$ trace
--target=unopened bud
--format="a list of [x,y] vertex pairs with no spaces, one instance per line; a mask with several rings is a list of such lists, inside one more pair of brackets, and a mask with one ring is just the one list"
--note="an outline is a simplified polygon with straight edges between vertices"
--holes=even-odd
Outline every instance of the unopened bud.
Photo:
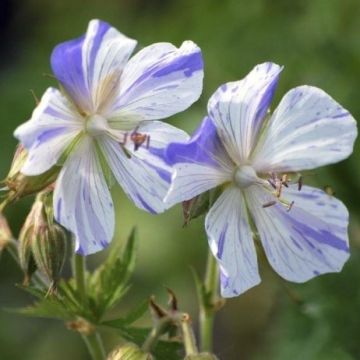
[[44,189],[54,182],[58,175],[60,167],[55,166],[44,173],[36,176],[27,176],[21,173],[21,170],[27,158],[28,154],[26,149],[20,144],[19,144],[16,149],[10,170],[4,182],[9,191],[8,198],[8,202],[18,199],[27,195],[33,194],[38,192]]
[[19,254],[21,266],[27,276],[26,279],[37,269],[47,276],[51,283],[51,290],[55,287],[65,261],[66,255],[67,236],[65,230],[59,225],[54,222],[52,215],[51,197],[50,193],[40,193],[37,197],[22,229],[20,235],[20,249]]
[[33,205],[20,231],[19,238],[19,259],[20,265],[25,275],[24,284],[26,287],[29,283],[32,275],[36,270],[36,266],[35,261],[33,257],[32,250],[32,242],[34,241],[35,237],[39,236],[39,226],[45,224],[40,224],[41,221],[43,221],[42,214],[42,210],[43,206],[41,201],[36,200]]
[[6,219],[4,215],[0,212],[0,254],[2,251],[8,244],[11,240],[12,238],[12,234]]
[[144,352],[135,344],[131,343],[128,343],[116,349],[108,355],[107,360],[151,360],[153,359],[152,355]]
[[185,360],[218,360],[218,359],[214,354],[208,353],[203,352],[203,353],[187,355],[184,359]]

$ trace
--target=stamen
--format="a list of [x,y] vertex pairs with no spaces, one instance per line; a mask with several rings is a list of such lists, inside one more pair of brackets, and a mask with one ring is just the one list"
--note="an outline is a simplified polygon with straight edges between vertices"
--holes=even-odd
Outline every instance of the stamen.
[[292,201],[289,205],[287,211],[288,212],[291,210],[294,204],[294,201]]
[[276,204],[278,202],[274,201],[270,201],[270,202],[263,204],[262,207],[265,208],[270,207]]
[[275,189],[276,189],[276,185],[275,184],[271,178],[269,178],[268,181],[271,186]]
[[298,180],[298,191],[301,191],[303,183],[303,178],[300,174],[300,176]]
[[139,127],[136,127],[130,134],[127,132],[123,133],[124,137],[122,141],[118,141],[119,144],[123,147],[126,145],[129,139],[134,145],[134,151],[137,151],[145,142],[145,146],[148,150],[150,146],[150,135],[144,134],[141,133],[137,131]]
[[145,134],[140,133],[137,131],[139,127],[136,127],[132,133],[130,135],[130,140],[133,142],[134,146],[134,151],[137,151],[146,141],[146,148],[149,148],[150,142],[150,136]]

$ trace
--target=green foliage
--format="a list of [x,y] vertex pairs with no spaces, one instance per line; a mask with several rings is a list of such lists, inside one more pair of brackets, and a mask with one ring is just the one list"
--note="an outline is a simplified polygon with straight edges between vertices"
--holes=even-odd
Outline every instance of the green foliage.
[[221,194],[221,187],[218,187],[211,190],[205,192],[188,201],[183,202],[184,225],[187,225],[190,221],[199,217],[207,213],[207,212],[211,207],[212,205]]
[[[81,295],[76,287],[74,279],[64,280],[59,281],[57,289],[51,293],[48,293],[46,285],[41,288],[32,286],[22,288],[37,298],[36,302],[31,306],[16,310],[12,310],[22,315],[60,319],[66,321],[80,317],[84,318],[94,324],[99,324],[103,316],[122,299],[128,288],[128,281],[133,271],[135,264],[136,243],[137,239],[135,227],[131,232],[123,251],[121,252],[118,246],[113,247],[108,257],[105,261],[94,273],[87,276],[87,298],[84,304]],[[124,319],[124,323],[130,324],[143,314],[146,308],[143,303],[140,308],[137,308]]]
[[22,287],[22,288],[29,293],[34,296],[37,300],[33,305],[18,309],[10,309],[9,311],[17,313],[22,315],[34,317],[48,318],[52,318],[66,321],[71,320],[74,316],[74,310],[69,302],[65,301],[58,296],[47,296],[47,293],[44,291],[32,286]]
[[297,290],[297,295],[301,300],[301,304],[289,302],[284,305],[284,310],[275,324],[275,330],[271,335],[273,359],[280,360],[286,360],[290,358],[294,360],[308,359],[315,360],[354,360],[360,358],[360,353],[358,345],[358,322],[357,318],[360,311],[360,274],[356,263],[360,261],[360,250],[354,249],[353,253],[354,261],[348,265],[346,271],[336,275],[326,275]]
[[102,318],[104,314],[120,301],[129,288],[128,281],[134,269],[135,265],[137,237],[137,232],[136,228],[133,228],[127,242],[122,255],[119,248],[120,247],[114,247],[106,260],[88,279],[88,290],[92,305],[92,306],[99,320]]

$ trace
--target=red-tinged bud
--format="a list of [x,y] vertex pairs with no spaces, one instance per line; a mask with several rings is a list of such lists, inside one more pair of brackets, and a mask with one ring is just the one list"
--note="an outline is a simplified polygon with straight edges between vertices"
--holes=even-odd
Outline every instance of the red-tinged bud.
[[58,175],[60,168],[57,166],[52,167],[51,169],[42,174],[35,176],[27,176],[21,173],[21,170],[27,158],[28,154],[26,149],[20,144],[19,144],[16,149],[10,170],[4,182],[8,190],[7,201],[8,203],[28,195],[36,193],[44,189],[53,183],[54,183]]
[[128,343],[116,349],[108,355],[107,360],[151,360],[153,359],[152,355],[144,352],[135,344],[131,343]]

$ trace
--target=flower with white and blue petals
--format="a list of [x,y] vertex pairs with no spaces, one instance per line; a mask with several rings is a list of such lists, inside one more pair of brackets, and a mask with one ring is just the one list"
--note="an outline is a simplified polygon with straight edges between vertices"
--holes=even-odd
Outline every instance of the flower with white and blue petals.
[[170,185],[171,170],[161,158],[166,145],[170,142],[188,140],[187,134],[172,126],[156,120],[166,118],[187,108],[198,99],[202,91],[203,63],[200,49],[192,41],[185,41],[179,49],[169,43],[157,43],[144,48],[129,60],[137,42],[125,36],[105,22],[92,19],[84,36],[58,45],[53,51],[51,58],[52,69],[63,90],[49,88],[43,96],[31,119],[16,129],[15,135],[28,150],[29,156],[21,171],[26,175],[38,175],[63,162],[54,193],[54,210],[56,220],[76,236],[76,252],[83,254],[93,253],[106,247],[113,237],[114,229],[114,209],[109,187],[109,174],[120,184],[130,199],[140,208],[156,214],[165,209],[163,199]]
[[311,86],[300,86],[289,91],[270,117],[269,108],[282,68],[274,63],[265,63],[255,67],[243,80],[222,85],[209,100],[208,115],[188,142],[170,144],[166,151],[168,163],[175,167],[172,186],[165,200],[171,204],[191,199],[208,190],[222,185],[223,191],[206,216],[205,225],[210,247],[219,264],[222,295],[228,297],[239,295],[260,282],[256,252],[251,223],[255,226],[264,250],[270,263],[277,273],[289,281],[304,282],[320,274],[340,271],[349,256],[348,229],[348,211],[341,202],[321,190],[303,185],[299,172],[340,161],[351,154],[357,133],[355,120],[347,111],[322,90]]

